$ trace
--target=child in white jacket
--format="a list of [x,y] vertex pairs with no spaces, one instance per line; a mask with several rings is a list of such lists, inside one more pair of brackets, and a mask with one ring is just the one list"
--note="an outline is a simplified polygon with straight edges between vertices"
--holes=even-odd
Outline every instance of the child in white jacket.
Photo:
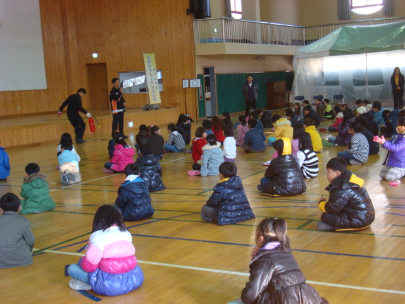
[[233,163],[235,162],[236,154],[236,141],[234,137],[233,136],[233,128],[229,125],[225,125],[224,130],[225,139],[223,144],[224,160],[225,162],[229,162]]

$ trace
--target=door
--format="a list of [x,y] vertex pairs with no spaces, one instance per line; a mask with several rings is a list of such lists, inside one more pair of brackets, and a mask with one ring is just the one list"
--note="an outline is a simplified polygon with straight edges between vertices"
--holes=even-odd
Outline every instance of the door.
[[216,86],[216,82],[215,78],[214,67],[205,67],[203,68],[204,72],[204,87],[206,102],[206,114],[207,118],[209,117],[216,116],[217,114],[217,105]]
[[110,110],[109,99],[109,88],[108,84],[107,75],[106,63],[98,63],[96,64],[86,64],[87,68],[87,89],[88,107],[89,111],[94,110]]

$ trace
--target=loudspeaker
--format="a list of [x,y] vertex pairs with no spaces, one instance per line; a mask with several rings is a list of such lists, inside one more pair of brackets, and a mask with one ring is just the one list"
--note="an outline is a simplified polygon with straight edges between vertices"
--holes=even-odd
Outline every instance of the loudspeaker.
[[192,2],[197,4],[196,10],[194,12],[194,17],[197,19],[209,18],[211,17],[210,4],[210,0],[190,0],[190,4]]

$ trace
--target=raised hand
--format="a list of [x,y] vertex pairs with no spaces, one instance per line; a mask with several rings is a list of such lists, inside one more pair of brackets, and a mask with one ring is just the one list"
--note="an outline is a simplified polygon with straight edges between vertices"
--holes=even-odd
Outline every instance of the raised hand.
[[386,141],[384,136],[382,134],[381,138],[377,136],[375,136],[373,137],[373,141],[381,144],[384,144],[385,142]]

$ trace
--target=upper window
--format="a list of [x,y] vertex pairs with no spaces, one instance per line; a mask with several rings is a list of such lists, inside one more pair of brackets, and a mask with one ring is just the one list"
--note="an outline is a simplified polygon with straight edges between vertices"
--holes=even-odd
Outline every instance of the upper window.
[[351,0],[351,10],[355,13],[365,15],[371,14],[376,12],[382,9],[383,7],[383,0]]
[[242,17],[242,7],[241,0],[230,0],[231,8],[231,14],[234,19],[241,19]]

